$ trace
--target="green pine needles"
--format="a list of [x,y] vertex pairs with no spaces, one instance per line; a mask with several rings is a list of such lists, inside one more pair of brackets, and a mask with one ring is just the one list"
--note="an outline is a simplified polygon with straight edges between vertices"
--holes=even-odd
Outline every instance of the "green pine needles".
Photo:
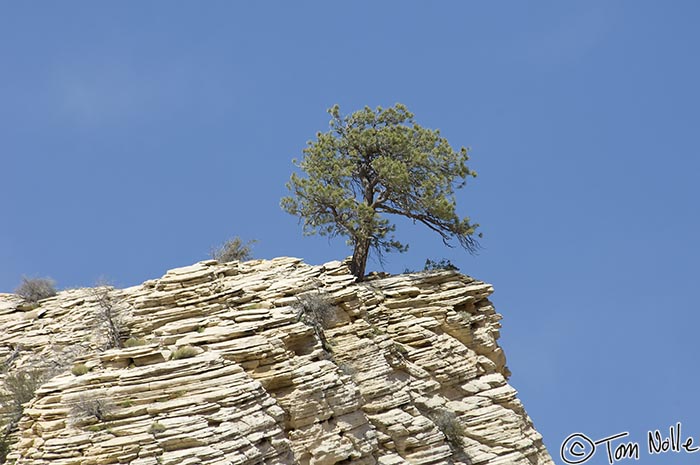
[[293,162],[306,174],[305,178],[293,173],[287,185],[292,195],[282,199],[281,206],[288,213],[299,216],[306,235],[345,236],[353,249],[351,271],[359,280],[364,276],[370,249],[381,257],[384,252],[405,251],[408,247],[394,238],[395,226],[386,215],[400,215],[423,224],[440,235],[446,246],[454,239],[469,252],[475,252],[479,246],[474,237],[478,226],[467,218],[460,218],[456,212],[455,190],[464,187],[467,178],[477,175],[465,165],[469,158],[467,148],[454,150],[438,130],[426,129],[415,123],[413,114],[401,103],[387,109],[367,107],[350,115],[342,116],[338,104],[327,111],[331,114],[330,131],[317,134],[316,140],[309,142],[300,161]]

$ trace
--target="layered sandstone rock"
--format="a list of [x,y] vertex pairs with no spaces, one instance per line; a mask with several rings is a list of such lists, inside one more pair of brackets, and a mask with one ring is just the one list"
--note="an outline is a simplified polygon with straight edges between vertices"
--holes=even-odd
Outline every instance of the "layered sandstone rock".
[[[508,380],[504,354],[497,344],[500,317],[488,300],[492,286],[450,271],[373,278],[358,284],[341,261],[313,267],[291,257],[271,260],[221,264],[212,260],[169,271],[164,277],[127,289],[78,289],[64,291],[31,307],[13,295],[0,295],[0,354],[9,374],[38,369],[53,375],[25,406],[8,458],[18,464],[172,464],[309,464],[553,464]],[[110,323],[121,330],[121,337],[140,338],[143,345],[110,349]],[[90,371],[78,376],[70,370],[81,363]],[[108,305],[112,319],[104,317]]]

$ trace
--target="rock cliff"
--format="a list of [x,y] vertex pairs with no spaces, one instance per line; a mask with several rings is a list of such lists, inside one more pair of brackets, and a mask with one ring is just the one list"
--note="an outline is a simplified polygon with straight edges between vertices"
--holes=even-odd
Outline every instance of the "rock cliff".
[[[313,267],[293,258],[224,263],[208,261],[170,271],[163,277],[128,289],[71,289],[31,306],[12,294],[0,294],[0,360],[4,360],[3,379],[27,380],[41,373],[43,382],[26,404],[13,436],[7,462],[26,465],[113,464],[153,465],[296,464],[310,465],[351,464],[553,464],[551,459],[511,385],[502,349],[497,345],[500,318],[489,301],[492,286],[451,271],[375,277],[357,284],[344,263],[333,262]],[[130,347],[113,348],[115,331],[122,342],[128,337]]]

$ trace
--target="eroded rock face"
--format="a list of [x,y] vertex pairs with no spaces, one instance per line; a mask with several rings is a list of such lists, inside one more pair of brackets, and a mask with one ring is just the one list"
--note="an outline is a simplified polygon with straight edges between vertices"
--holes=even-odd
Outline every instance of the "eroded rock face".
[[[358,284],[341,261],[313,267],[291,257],[271,260],[221,264],[212,260],[169,271],[164,277],[127,289],[81,289],[64,291],[32,308],[23,308],[15,295],[0,295],[0,356],[11,374],[39,367],[53,375],[26,405],[8,459],[26,465],[55,464],[297,464],[308,465],[355,464],[553,464],[507,377],[509,373],[498,342],[500,317],[488,300],[492,286],[450,271],[375,278]],[[143,345],[127,348],[110,348],[109,325],[104,318],[105,291],[123,337],[141,338]],[[315,297],[321,313],[311,314],[302,295]],[[83,363],[89,372],[75,375],[70,368]]]

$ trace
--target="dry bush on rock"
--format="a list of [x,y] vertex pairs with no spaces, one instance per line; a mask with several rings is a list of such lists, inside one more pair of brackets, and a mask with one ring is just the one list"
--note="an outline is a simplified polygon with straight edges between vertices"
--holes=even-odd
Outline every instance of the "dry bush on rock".
[[49,378],[49,374],[44,370],[33,368],[29,369],[23,369],[6,375],[3,384],[4,394],[0,397],[4,408],[3,415],[9,424],[18,421],[22,414],[23,410],[23,405],[33,399],[35,391]]
[[111,287],[104,285],[98,285],[92,292],[98,306],[96,317],[99,323],[104,329],[108,340],[106,349],[113,348],[123,348],[122,340],[128,336],[128,330],[124,321],[122,309],[115,303],[110,294]]
[[104,421],[114,408],[108,398],[95,396],[82,396],[71,406],[71,415],[77,418],[88,418],[93,417],[100,421]]
[[455,413],[450,411],[442,411],[440,412],[435,412],[429,416],[438,428],[445,436],[448,442],[455,448],[460,449],[463,447],[463,437],[465,434],[464,428],[458,419]]
[[55,282],[49,278],[32,278],[22,277],[22,282],[15,291],[15,293],[22,297],[28,302],[35,303],[43,299],[56,295]]
[[252,240],[244,244],[242,240],[238,237],[236,237],[227,241],[218,248],[212,251],[212,258],[222,263],[234,261],[244,261],[252,259],[252,245],[258,241]]
[[314,292],[297,296],[297,302],[294,307],[299,311],[299,317],[301,321],[312,326],[318,326],[324,329],[328,327],[334,311],[333,306],[327,297],[319,292],[313,293]]
[[29,369],[23,369],[6,375],[2,387],[4,392],[0,396],[0,402],[2,405],[0,412],[4,430],[0,435],[0,463],[4,463],[10,447],[10,437],[15,430],[23,414],[24,404],[32,400],[36,391],[50,376],[49,371],[33,368]]
[[314,293],[308,293],[297,296],[297,302],[294,306],[298,311],[298,320],[313,328],[316,335],[321,342],[323,348],[328,352],[332,352],[332,349],[325,336],[324,329],[326,329],[331,321],[334,313],[333,305],[327,297],[319,292]]

